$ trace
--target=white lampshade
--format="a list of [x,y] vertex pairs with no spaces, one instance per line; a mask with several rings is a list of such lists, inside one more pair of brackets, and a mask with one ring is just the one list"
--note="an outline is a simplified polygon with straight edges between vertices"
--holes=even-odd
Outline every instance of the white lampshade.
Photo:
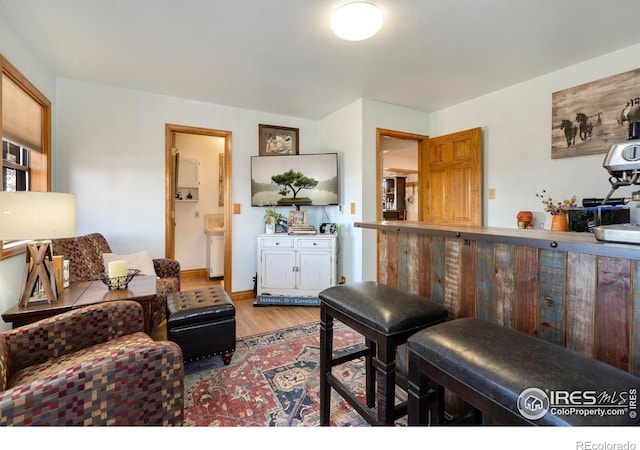
[[382,26],[383,22],[383,16],[381,11],[373,4],[366,2],[352,2],[344,5],[336,10],[331,17],[331,27],[334,33],[339,37],[346,40],[355,41],[365,40],[376,34]]
[[45,192],[30,192],[20,191],[18,192],[0,192],[0,241],[7,240],[32,240],[61,238],[75,236],[76,230],[76,194]]

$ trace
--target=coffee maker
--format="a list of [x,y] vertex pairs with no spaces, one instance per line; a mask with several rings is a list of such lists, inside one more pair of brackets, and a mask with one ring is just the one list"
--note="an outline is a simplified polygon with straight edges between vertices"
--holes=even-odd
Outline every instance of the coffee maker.
[[[603,162],[603,166],[610,174],[609,181],[611,185],[611,189],[601,204],[606,205],[614,193],[619,187],[626,186],[640,185],[640,122],[632,122],[629,127],[629,140],[612,145]],[[640,244],[640,224],[632,223],[625,224],[603,225],[594,228],[594,234],[597,240],[609,242],[616,242]],[[640,191],[634,191],[632,195],[631,201],[640,201]]]

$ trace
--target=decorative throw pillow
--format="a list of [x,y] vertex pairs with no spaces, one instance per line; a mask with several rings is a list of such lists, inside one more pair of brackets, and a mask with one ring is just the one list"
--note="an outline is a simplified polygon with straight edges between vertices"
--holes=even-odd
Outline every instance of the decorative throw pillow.
[[126,255],[121,255],[113,253],[103,253],[103,259],[105,270],[107,270],[109,262],[120,260],[126,260],[128,269],[140,269],[140,275],[151,275],[156,276],[152,257],[148,251],[144,251],[138,253]]

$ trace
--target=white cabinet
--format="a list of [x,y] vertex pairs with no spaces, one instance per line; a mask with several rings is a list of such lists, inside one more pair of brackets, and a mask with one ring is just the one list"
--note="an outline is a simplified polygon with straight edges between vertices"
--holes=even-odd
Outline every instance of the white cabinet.
[[257,236],[257,247],[258,251],[257,260],[258,267],[257,278],[257,295],[310,296],[317,296],[320,291],[336,284],[336,243],[337,235],[320,235],[296,236],[281,234],[262,234]]
[[224,276],[224,236],[221,232],[220,234],[211,234],[207,235],[208,239],[207,254],[207,265],[209,273],[209,277],[211,278]]

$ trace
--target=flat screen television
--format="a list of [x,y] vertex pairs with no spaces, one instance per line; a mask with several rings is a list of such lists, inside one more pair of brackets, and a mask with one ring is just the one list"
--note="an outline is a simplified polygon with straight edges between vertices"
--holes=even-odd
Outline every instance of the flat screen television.
[[338,158],[337,153],[266,156],[251,156],[251,206],[321,206],[338,204]]

